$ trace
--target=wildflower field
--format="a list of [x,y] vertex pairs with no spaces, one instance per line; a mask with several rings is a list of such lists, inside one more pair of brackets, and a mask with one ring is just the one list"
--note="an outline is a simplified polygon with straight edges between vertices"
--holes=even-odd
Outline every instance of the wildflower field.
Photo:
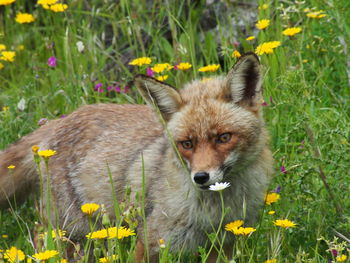
[[[208,240],[219,243],[217,232],[236,236],[232,258],[220,257],[220,262],[350,262],[350,47],[350,0],[345,0],[265,1],[179,1],[78,0],[72,1],[42,0],[0,0],[0,150],[52,119],[63,118],[81,105],[97,103],[144,103],[131,81],[136,74],[143,73],[180,88],[186,82],[196,78],[206,79],[219,74],[225,74],[244,52],[255,52],[259,57],[264,71],[264,114],[271,137],[271,145],[275,161],[275,173],[258,222],[252,226],[243,226],[244,221],[235,221],[208,234]],[[45,224],[41,218],[35,198],[31,197],[22,204],[15,204],[12,208],[0,211],[0,262],[74,262],[101,262],[132,262],[137,238],[135,227],[142,207],[126,207],[123,203],[119,204],[122,218],[129,224],[127,228],[106,218],[102,204],[87,204],[81,208],[89,219],[91,231],[83,241],[71,240],[68,232]],[[206,262],[209,248],[199,247],[196,255],[170,252],[171,245],[159,239],[160,262]],[[33,162],[43,157],[50,169],[49,160],[56,152],[33,147]],[[103,220],[104,229],[95,229],[95,220]],[[17,168],[9,165],[8,170]]]

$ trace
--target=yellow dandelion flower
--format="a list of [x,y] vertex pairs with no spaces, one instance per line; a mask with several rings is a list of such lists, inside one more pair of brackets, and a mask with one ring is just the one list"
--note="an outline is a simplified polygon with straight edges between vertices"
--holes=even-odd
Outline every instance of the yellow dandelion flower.
[[2,44],[0,44],[0,51],[6,50],[6,45]]
[[0,69],[1,71],[4,67],[4,66],[1,62],[0,64]]
[[164,80],[168,79],[168,75],[162,75],[164,76],[159,76],[155,78],[159,81],[166,81]]
[[25,256],[25,254],[20,250],[15,247],[11,247],[11,248],[6,250],[4,254],[4,258],[8,260],[7,261],[12,263],[24,260]]
[[280,198],[280,195],[277,193],[268,193],[270,194],[266,194],[265,199],[265,204],[270,205],[273,203],[277,202]]
[[273,210],[269,211],[268,212],[269,215],[274,215],[276,212]]
[[302,30],[302,28],[298,27],[290,27],[292,28],[288,28],[283,31],[282,34],[288,36],[294,36],[296,34],[301,32]]
[[174,67],[168,63],[160,63],[153,66],[155,67],[152,67],[152,70],[156,73],[160,73],[166,70],[170,70]]
[[133,230],[123,227],[118,227],[120,228],[114,227],[110,227],[110,228],[99,230],[88,234],[85,236],[89,239],[102,239],[107,238],[111,239],[115,238],[122,239],[126,237],[136,235],[136,234]]
[[256,229],[252,227],[235,227],[237,228],[232,228],[232,230],[229,230],[235,235],[242,235],[246,236],[256,231]]
[[218,64],[213,64],[209,65],[202,67],[197,70],[200,72],[213,72],[217,71],[220,67],[220,65]]
[[255,39],[255,36],[250,36],[246,38],[247,41],[251,41]]
[[46,159],[48,159],[56,154],[56,151],[54,150],[49,149],[47,150],[38,151],[38,155]]
[[305,59],[301,61],[304,63],[307,63],[308,61],[309,60]]
[[179,63],[176,67],[176,69],[182,70],[186,70],[191,68],[192,66],[190,63],[186,62],[183,62]]
[[34,144],[31,148],[33,153],[37,154],[36,153],[38,152],[39,148],[39,146],[35,145]]
[[82,212],[90,216],[100,208],[100,205],[99,205],[95,203],[87,203],[81,206],[81,208]]
[[13,169],[17,166],[13,165],[10,165],[6,168],[11,169]]
[[306,13],[311,11],[311,9],[310,8],[306,8],[302,11]]
[[38,0],[37,3],[37,4],[42,5],[52,5],[57,3],[59,1],[57,0]]
[[101,263],[110,263],[117,260],[118,259],[118,255],[114,254],[114,255],[107,257],[100,258],[99,261]]
[[281,45],[281,42],[279,41],[272,41],[270,42],[265,42],[259,45],[258,46],[255,51],[257,55],[269,54],[273,53],[273,49],[276,48]]
[[33,15],[28,13],[18,13],[16,16],[15,20],[16,22],[21,24],[26,23],[31,23],[35,21],[35,19]]
[[320,11],[315,11],[307,13],[306,16],[310,18],[317,19],[323,18],[324,17],[328,15],[324,14],[324,11],[322,10],[318,10]]
[[343,254],[344,255],[337,256],[336,259],[337,262],[343,262],[347,260],[347,256]]
[[60,262],[61,263],[67,263],[67,260],[63,258],[62,258]]
[[256,24],[256,28],[259,28],[257,29],[262,30],[268,27],[270,23],[270,20],[268,19],[261,19],[263,20],[259,20]]
[[[64,230],[56,229],[58,230],[54,229],[56,230],[52,230],[52,238],[56,240],[57,237],[57,239],[61,239],[66,236],[66,231]],[[47,232],[46,232],[42,234],[39,234],[39,239],[45,239],[45,236],[47,236]]]
[[1,53],[0,60],[8,61],[9,62],[13,62],[16,55],[17,54],[13,51],[2,51]]
[[273,221],[274,225],[284,228],[294,227],[297,225],[294,222],[287,219],[280,219]]
[[2,237],[3,238],[5,239],[9,237],[8,236],[7,234],[3,234]]
[[56,3],[58,4],[54,4],[50,6],[50,10],[54,12],[64,12],[68,7],[68,5],[66,4]]
[[17,0],[0,0],[0,6],[5,5],[9,5],[15,2]]
[[60,253],[56,250],[47,250],[43,252],[37,253],[31,256],[38,260],[43,260],[41,261],[47,260],[54,257]]
[[225,229],[226,231],[230,231],[234,228],[236,228],[241,227],[244,223],[244,221],[242,220],[236,220],[234,221],[229,223],[225,225]]
[[32,258],[30,258],[28,257],[26,261],[26,263],[32,263]]
[[263,262],[265,263],[277,263],[277,259],[269,259],[265,261]]
[[3,106],[2,109],[3,112],[5,112],[9,111],[9,107],[7,106]]
[[263,4],[257,8],[260,10],[264,10],[268,8],[268,4]]
[[239,51],[235,50],[234,52],[233,50],[232,57],[238,58],[242,56],[241,55]]
[[148,57],[139,57],[141,58],[137,58],[133,60],[128,64],[130,65],[137,66],[148,65],[152,63],[152,59]]

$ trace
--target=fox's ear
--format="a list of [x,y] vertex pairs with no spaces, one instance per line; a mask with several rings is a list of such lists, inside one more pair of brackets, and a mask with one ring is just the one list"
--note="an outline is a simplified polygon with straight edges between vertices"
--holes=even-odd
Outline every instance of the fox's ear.
[[171,86],[161,82],[153,78],[143,75],[137,75],[134,79],[134,83],[140,93],[147,103],[152,107],[159,110],[165,120],[168,121],[173,113],[177,112],[181,104],[182,99],[180,95],[175,88]]
[[262,79],[259,59],[256,54],[250,52],[242,56],[230,71],[227,76],[226,83],[226,87],[230,90],[233,102],[250,107],[258,105],[260,102],[262,94],[261,93],[261,85]]

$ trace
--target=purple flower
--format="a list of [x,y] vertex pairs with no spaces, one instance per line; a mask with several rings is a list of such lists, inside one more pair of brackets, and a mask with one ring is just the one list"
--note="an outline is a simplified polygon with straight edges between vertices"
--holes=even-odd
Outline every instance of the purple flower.
[[107,89],[107,91],[109,91],[113,90],[114,87],[112,86],[108,86]]
[[234,41],[233,44],[236,48],[240,45],[240,42],[236,41]]
[[115,86],[115,90],[118,94],[119,93],[121,92],[121,88],[119,86]]
[[97,83],[94,88],[95,91],[100,93],[104,92],[103,87],[102,89],[103,84],[101,83]]
[[272,96],[270,96],[269,99],[271,104],[274,104]]
[[41,126],[45,125],[47,123],[48,119],[46,118],[42,118],[38,121],[38,125]]
[[51,56],[48,60],[47,63],[49,67],[56,67],[57,65],[57,60],[55,56]]
[[129,86],[125,86],[124,89],[124,93],[128,93],[129,89],[130,89]]
[[281,191],[281,186],[279,185],[271,192],[280,193]]
[[269,105],[264,101],[261,105],[262,106],[264,107]]
[[152,68],[148,67],[146,71],[147,76],[152,77],[154,77],[154,70],[153,72]]
[[64,118],[68,115],[63,114],[60,116],[60,118]]
[[285,174],[287,172],[284,166],[282,165],[280,169],[281,172]]
[[337,257],[338,255],[338,251],[336,249],[332,249],[331,252],[334,257]]

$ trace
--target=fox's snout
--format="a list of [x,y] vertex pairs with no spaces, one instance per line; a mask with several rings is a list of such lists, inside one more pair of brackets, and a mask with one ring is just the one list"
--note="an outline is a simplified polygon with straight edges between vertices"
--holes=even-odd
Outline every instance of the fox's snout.
[[202,185],[208,182],[210,178],[209,173],[205,172],[198,172],[194,174],[194,178],[193,178],[195,182],[196,183],[200,185]]

